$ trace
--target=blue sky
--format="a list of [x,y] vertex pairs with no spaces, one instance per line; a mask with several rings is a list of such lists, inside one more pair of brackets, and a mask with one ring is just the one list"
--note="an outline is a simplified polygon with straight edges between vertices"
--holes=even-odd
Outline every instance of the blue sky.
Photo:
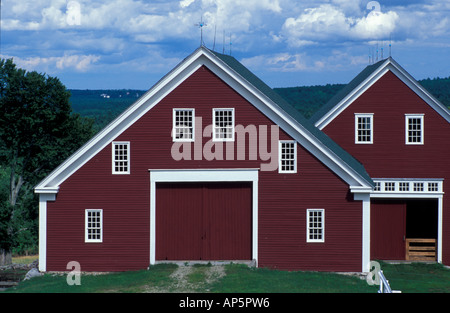
[[194,25],[203,20],[203,38],[205,46],[234,56],[271,87],[286,87],[335,83],[347,83],[372,61],[391,55],[401,65],[416,79],[450,76],[450,0],[383,0],[379,1],[345,0],[179,0],[175,1],[109,0],[1,0],[1,58],[12,58],[19,67],[56,76],[70,89],[148,89],[200,45],[200,28]]

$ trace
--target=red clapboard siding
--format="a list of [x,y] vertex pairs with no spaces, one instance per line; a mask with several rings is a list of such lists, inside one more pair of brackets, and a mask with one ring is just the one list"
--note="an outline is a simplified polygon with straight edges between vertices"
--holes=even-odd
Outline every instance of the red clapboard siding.
[[[150,194],[149,169],[246,168],[260,168],[261,164],[270,162],[259,158],[250,161],[247,150],[245,160],[190,160],[173,160],[171,153],[172,142],[171,133],[173,108],[195,108],[195,115],[203,119],[203,128],[212,123],[212,108],[235,108],[235,125],[268,125],[269,136],[272,123],[269,119],[206,68],[201,67],[153,108],[119,136],[116,141],[130,141],[131,159],[131,175],[111,175],[111,145],[107,146],[65,181],[61,185],[56,201],[48,203],[48,259],[47,270],[65,270],[67,262],[74,260],[80,262],[82,270],[124,270],[145,268],[149,265],[150,207]],[[355,271],[361,270],[361,201],[354,201],[347,184],[302,147],[297,146],[297,174],[280,174],[276,171],[259,171],[258,218],[258,264],[262,266],[295,270],[300,269]],[[84,242],[84,209],[103,209],[104,240],[102,244]],[[308,208],[325,208],[325,243],[306,243],[306,212]],[[291,139],[286,133],[280,130],[280,140]],[[202,138],[202,148],[211,138]],[[191,143],[193,157],[195,146],[201,142]],[[238,150],[236,141],[234,145],[235,157]],[[279,147],[271,147],[269,141],[268,152]],[[218,254],[223,252],[211,249],[211,253]]]

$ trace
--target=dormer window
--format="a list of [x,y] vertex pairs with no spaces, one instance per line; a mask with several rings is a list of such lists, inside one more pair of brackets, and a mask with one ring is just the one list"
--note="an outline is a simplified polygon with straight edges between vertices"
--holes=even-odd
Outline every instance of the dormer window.
[[420,145],[424,144],[424,114],[405,114],[405,139],[407,145]]

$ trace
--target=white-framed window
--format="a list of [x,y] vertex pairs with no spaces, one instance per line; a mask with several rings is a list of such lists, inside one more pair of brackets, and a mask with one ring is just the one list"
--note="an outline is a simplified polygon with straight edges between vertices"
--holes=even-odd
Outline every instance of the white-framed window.
[[409,189],[410,183],[408,182],[400,182],[399,185],[399,191],[403,191],[404,192],[409,191]]
[[194,133],[195,129],[195,109],[173,109],[173,126],[172,131],[173,141],[194,141],[195,135]]
[[434,182],[429,182],[428,185],[428,191],[431,192],[435,192],[439,191],[439,187],[438,183]]
[[112,174],[130,174],[130,142],[112,142]]
[[422,182],[414,182],[413,185],[413,191],[418,192],[423,192],[424,190],[424,183]]
[[234,141],[235,133],[234,125],[235,117],[235,112],[234,108],[214,108],[213,111],[213,141]]
[[296,141],[279,141],[279,173],[296,173],[297,169],[297,162],[296,158],[297,154],[296,147],[297,149]]
[[325,240],[324,233],[325,235],[325,209],[307,209],[307,242],[324,242]]
[[103,238],[103,210],[99,209],[85,209],[85,242],[102,242]]
[[355,114],[355,143],[360,144],[372,144],[373,142],[373,115],[372,113],[368,114],[363,114],[357,113],[359,114]]
[[396,185],[396,183],[394,182],[385,182],[385,191],[395,191]]
[[413,145],[420,145],[424,144],[424,114],[405,114],[405,138],[406,144]]

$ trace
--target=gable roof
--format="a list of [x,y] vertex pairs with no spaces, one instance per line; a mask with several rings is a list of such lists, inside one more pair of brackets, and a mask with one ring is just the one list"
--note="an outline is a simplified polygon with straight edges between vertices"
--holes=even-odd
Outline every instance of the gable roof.
[[289,134],[351,186],[353,191],[372,189],[373,181],[360,163],[317,128],[292,106],[233,57],[215,52],[201,46],[186,58],[167,74],[126,110],[50,174],[34,188],[36,193],[57,193],[60,185],[72,174],[153,107],[201,66],[206,66],[232,88],[264,113]]
[[422,86],[403,68],[391,57],[368,66],[362,71],[313,115],[309,120],[321,130],[371,86],[390,70],[393,73],[435,110],[450,123],[450,111]]

